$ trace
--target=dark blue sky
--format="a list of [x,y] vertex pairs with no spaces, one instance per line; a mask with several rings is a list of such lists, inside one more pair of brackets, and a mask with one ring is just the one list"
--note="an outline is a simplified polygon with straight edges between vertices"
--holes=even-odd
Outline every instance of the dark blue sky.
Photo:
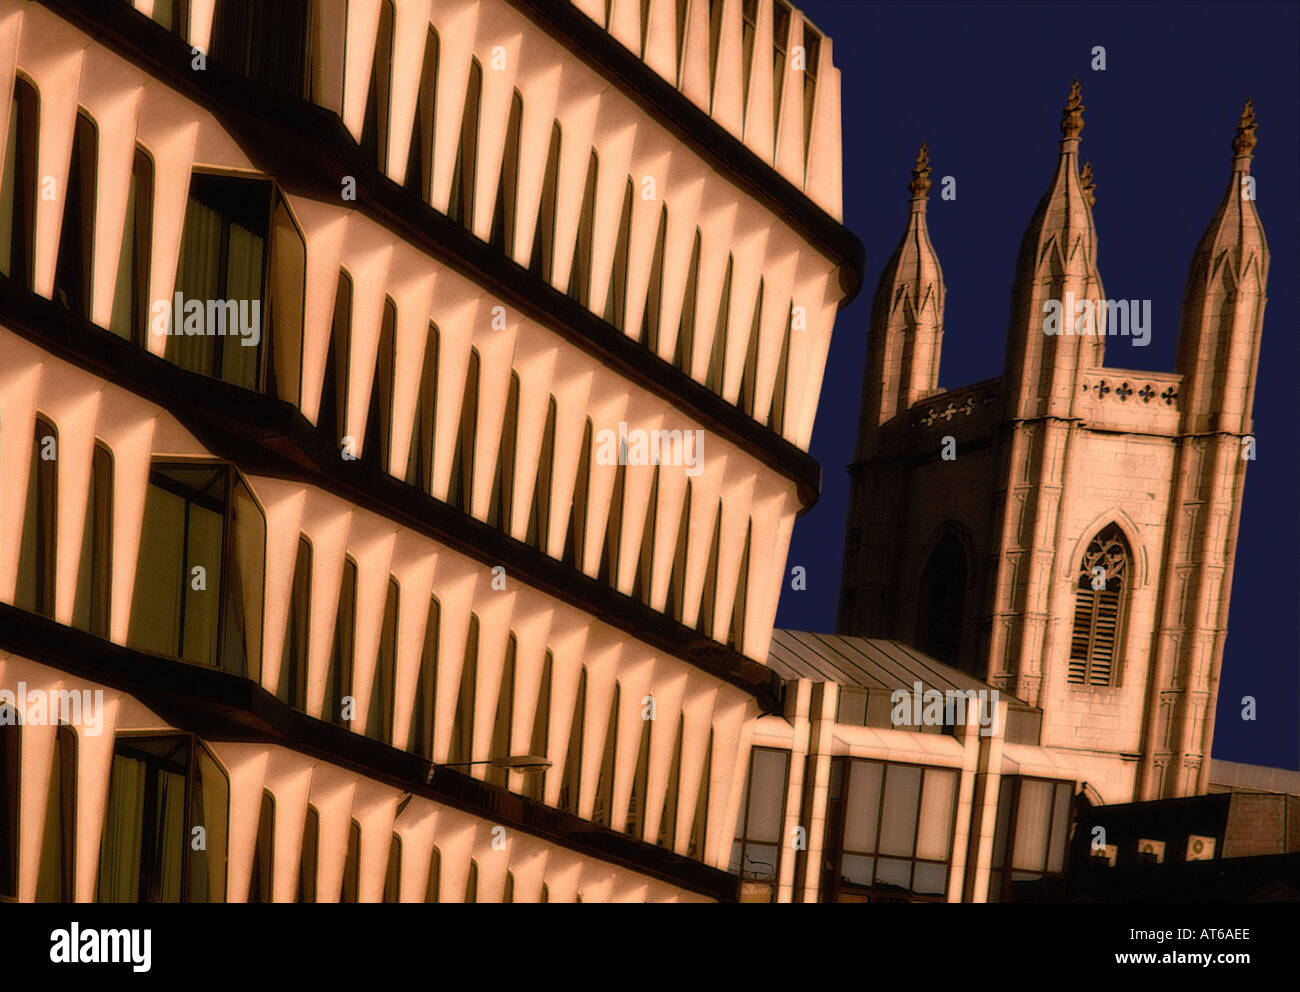
[[[811,447],[824,470],[822,499],[796,525],[789,561],[808,570],[807,591],[783,591],[777,626],[825,631],[834,629],[852,448],[856,433],[870,303],[880,272],[904,229],[911,166],[920,140],[929,141],[934,178],[928,224],[948,285],[940,385],[949,389],[1001,374],[1011,284],[1019,240],[1055,168],[1060,112],[1073,77],[1080,77],[1086,108],[1081,157],[1095,168],[1100,272],[1109,298],[1152,299],[1152,336],[1146,349],[1121,338],[1107,339],[1107,366],[1173,371],[1182,291],[1193,251],[1230,179],[1230,141],[1245,97],[1254,97],[1259,127],[1255,161],[1257,203],[1272,255],[1254,419],[1259,451],[1248,471],[1213,752],[1218,759],[1300,768],[1300,642],[1297,629],[1300,576],[1296,419],[1298,310],[1300,123],[1300,7],[1292,3],[878,3],[801,0],[800,7],[834,42],[835,62],[842,72],[845,222],[865,244],[867,263],[864,289],[837,321]],[[957,200],[939,200],[940,178],[957,177]],[[1257,721],[1241,720],[1241,698],[1257,698]],[[1095,45],[1106,47],[1106,71],[1090,69]]]

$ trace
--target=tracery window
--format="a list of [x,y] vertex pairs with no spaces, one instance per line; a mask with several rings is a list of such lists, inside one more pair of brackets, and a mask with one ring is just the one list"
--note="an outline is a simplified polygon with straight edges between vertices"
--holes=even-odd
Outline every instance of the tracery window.
[[1095,536],[1085,550],[1077,577],[1074,618],[1067,681],[1076,684],[1107,687],[1117,684],[1118,666],[1117,652],[1121,637],[1124,609],[1124,593],[1130,577],[1130,551],[1122,533],[1116,524],[1110,524]]

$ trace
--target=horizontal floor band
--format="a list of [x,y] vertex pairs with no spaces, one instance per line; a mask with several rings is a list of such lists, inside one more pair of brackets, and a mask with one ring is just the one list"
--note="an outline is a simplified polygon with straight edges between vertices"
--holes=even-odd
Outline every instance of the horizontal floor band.
[[131,695],[171,725],[210,740],[273,744],[312,756],[412,794],[721,901],[736,901],[736,878],[720,870],[481,781],[449,767],[437,767],[427,783],[430,761],[309,716],[280,700],[250,680],[215,669],[147,655],[0,602],[0,654],[12,653]]
[[763,712],[780,712],[783,681],[769,667],[692,629],[409,484],[396,479],[367,459],[346,460],[291,403],[177,367],[0,276],[0,323],[61,358],[165,408],[217,457],[228,460],[245,472],[315,485],[354,505],[370,510],[490,567],[500,565],[520,581],[754,696]]

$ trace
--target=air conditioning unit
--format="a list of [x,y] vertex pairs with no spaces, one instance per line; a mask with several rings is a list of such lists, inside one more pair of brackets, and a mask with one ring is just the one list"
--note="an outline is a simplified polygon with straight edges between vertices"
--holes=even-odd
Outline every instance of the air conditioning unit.
[[1216,838],[1208,836],[1189,835],[1185,861],[1206,861],[1215,859]]
[[1166,842],[1162,841],[1143,838],[1137,842],[1137,859],[1139,863],[1151,863],[1160,864],[1164,862],[1165,858]]

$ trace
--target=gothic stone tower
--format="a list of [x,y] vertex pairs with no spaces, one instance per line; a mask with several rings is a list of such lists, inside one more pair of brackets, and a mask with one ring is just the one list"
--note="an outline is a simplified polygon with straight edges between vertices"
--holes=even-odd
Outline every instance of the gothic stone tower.
[[951,392],[937,388],[946,289],[927,229],[928,149],[918,155],[906,232],[880,279],[873,305],[859,432],[854,462],[838,628],[841,633],[902,639],[1043,710],[1042,743],[1061,752],[1106,803],[1204,793],[1246,464],[1253,447],[1251,417],[1269,257],[1249,178],[1256,126],[1249,101],[1238,125],[1228,189],[1193,257],[1183,301],[1175,374],[1109,368],[1103,364],[1104,334],[1136,329],[1143,314],[1101,304],[1091,320],[1070,301],[1106,300],[1098,270],[1091,167],[1077,163],[1084,106],[1076,80],[1063,115],[1057,170],[1023,237],[1014,283],[1004,374]]

